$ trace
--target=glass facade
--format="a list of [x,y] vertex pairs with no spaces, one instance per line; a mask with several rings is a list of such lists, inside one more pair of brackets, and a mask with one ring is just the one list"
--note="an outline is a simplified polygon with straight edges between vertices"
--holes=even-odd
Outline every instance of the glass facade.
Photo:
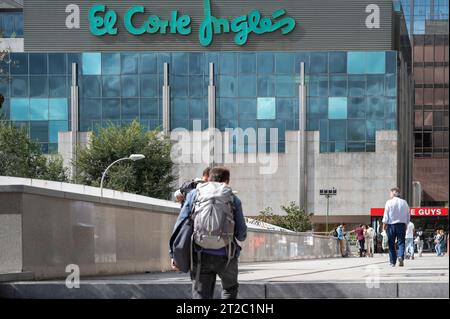
[[16,37],[18,38],[23,37],[23,12],[4,11],[0,13],[0,38],[5,38]]
[[[307,93],[307,130],[320,132],[321,152],[375,152],[375,132],[382,129],[395,130],[397,121],[397,53],[393,51],[370,52],[178,52],[62,53],[19,53],[11,54],[12,63],[7,66],[10,76],[3,76],[0,82],[0,93],[6,97],[4,110],[8,119],[29,130],[31,136],[40,142],[44,151],[56,150],[57,132],[70,130],[70,100],[71,62],[79,63],[80,131],[89,131],[112,124],[126,124],[137,118],[148,130],[162,126],[162,105],[163,63],[169,63],[169,84],[171,88],[171,128],[194,129],[192,120],[201,120],[203,129],[208,127],[207,103],[209,71],[208,64],[212,61],[215,65],[216,103],[216,123],[218,128],[264,129],[269,139],[269,128],[278,128],[278,152],[285,152],[285,131],[299,129],[299,82],[300,62],[305,62]],[[233,144],[231,150],[250,152],[253,147]]]

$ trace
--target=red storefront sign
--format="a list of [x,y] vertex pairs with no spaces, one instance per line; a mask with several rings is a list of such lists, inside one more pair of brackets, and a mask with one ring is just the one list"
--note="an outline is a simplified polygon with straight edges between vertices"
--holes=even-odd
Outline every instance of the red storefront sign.
[[[448,208],[429,208],[422,207],[418,208],[410,208],[410,214],[411,216],[422,217],[431,217],[444,216],[448,216]],[[384,214],[384,208],[371,208],[371,216],[374,217],[382,217]]]

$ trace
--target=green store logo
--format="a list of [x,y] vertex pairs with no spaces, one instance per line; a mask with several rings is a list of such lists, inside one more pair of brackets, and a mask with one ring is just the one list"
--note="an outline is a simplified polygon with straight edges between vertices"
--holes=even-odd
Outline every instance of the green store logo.
[[[246,15],[242,15],[235,18],[230,22],[227,18],[217,18],[212,14],[210,0],[204,0],[204,17],[198,32],[199,41],[202,46],[206,47],[212,44],[214,35],[233,32],[235,34],[234,41],[237,45],[241,46],[247,43],[249,35],[253,33],[257,35],[274,32],[280,29],[282,35],[288,34],[295,29],[296,23],[292,17],[286,16],[286,11],[283,9],[279,9],[273,12],[270,17],[263,17],[259,10],[252,10]],[[131,7],[127,10],[124,16],[124,24],[128,33],[136,36],[159,33],[162,34],[179,34],[185,36],[192,34],[191,19],[189,15],[180,15],[177,10],[172,10],[169,21],[162,19],[156,15],[149,15],[143,24],[138,25],[134,21],[137,14],[145,14],[145,7],[140,5]],[[98,4],[91,7],[89,11],[89,25],[91,34],[96,36],[117,35],[118,31],[117,25],[118,15],[116,11],[109,9],[104,4]]]

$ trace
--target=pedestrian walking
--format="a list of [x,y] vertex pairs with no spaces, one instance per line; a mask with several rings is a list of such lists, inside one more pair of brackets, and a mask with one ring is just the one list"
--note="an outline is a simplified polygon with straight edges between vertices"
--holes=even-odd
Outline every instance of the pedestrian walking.
[[366,248],[367,256],[369,257],[373,257],[374,251],[374,244],[375,230],[369,225],[365,225],[364,235],[365,239]]
[[417,247],[418,256],[421,257],[423,252],[424,244],[425,237],[422,230],[420,228],[419,231],[417,233],[416,240],[415,238],[415,243]]
[[436,229],[436,234],[434,238],[435,250],[437,256],[440,256],[441,254],[441,234],[439,228],[437,231]]
[[447,237],[443,229],[442,229],[439,231],[440,235],[440,240],[439,244],[440,246],[439,252],[440,250],[440,255],[438,256],[445,256],[446,251]]
[[342,257],[347,257],[346,242],[345,235],[344,237],[344,232],[346,224],[342,223],[344,224],[339,225],[336,230],[337,232],[337,237],[338,239],[340,252]]
[[[400,189],[396,187],[391,189],[390,194],[390,198],[386,203],[382,223],[383,221],[383,229],[386,230],[388,238],[389,252],[390,266],[395,267],[398,258],[400,268],[404,266],[405,243],[406,227],[410,220],[410,216],[409,207],[406,201],[400,198]],[[396,240],[398,247],[398,253],[396,249]]]
[[353,231],[357,234],[356,235],[359,245],[359,257],[365,257],[366,252],[365,247],[365,242],[364,229],[365,225],[362,224]]
[[405,238],[405,243],[406,247],[405,258],[408,259],[414,260],[414,251],[415,253],[414,244],[414,234],[415,228],[414,224],[410,221],[407,225],[406,233]]

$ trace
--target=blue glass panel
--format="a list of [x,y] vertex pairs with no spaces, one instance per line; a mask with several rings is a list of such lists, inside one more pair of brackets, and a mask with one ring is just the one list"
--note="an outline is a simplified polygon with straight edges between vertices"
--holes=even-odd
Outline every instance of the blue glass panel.
[[28,121],[29,119],[29,99],[16,98],[12,98],[10,102],[10,119],[13,121]]
[[279,120],[290,120],[294,118],[294,106],[293,99],[283,98],[277,98],[276,101],[276,108],[277,114],[276,118]]
[[396,98],[386,98],[385,101],[385,117],[387,120],[391,119],[396,120],[396,118],[397,110],[396,112],[397,106],[396,108],[397,104]]
[[48,144],[48,154],[52,154],[53,155],[58,154],[58,143],[50,143],[52,144]]
[[309,67],[310,54],[306,52],[302,52],[300,53],[296,53],[295,56],[295,74],[299,74],[300,72],[300,66],[301,62],[304,62],[305,64],[305,73],[307,74],[309,73],[310,65]]
[[384,80],[385,82],[385,76],[383,75],[367,75],[367,95],[370,96],[383,96],[384,94],[384,89],[385,85]]
[[155,53],[141,53],[140,58],[140,65],[139,70],[141,74],[157,74],[157,57]]
[[41,53],[30,53],[29,56],[29,70],[30,74],[46,74],[48,73],[47,66],[47,54]]
[[323,119],[319,121],[319,125],[320,139],[321,143],[323,141],[328,141],[329,139],[328,135],[329,127],[329,120]]
[[68,99],[64,98],[60,98],[62,99],[49,99],[49,120],[63,120],[67,121],[68,119]]
[[14,124],[13,125],[18,128],[25,131],[29,136],[29,123],[31,122],[27,121],[16,121],[12,123]]
[[66,77],[64,76],[50,76],[49,79],[49,96],[52,97],[65,97],[67,96],[67,92]]
[[295,55],[292,53],[276,53],[275,57],[276,61],[276,73],[279,74],[284,74],[286,75],[295,73]]
[[366,73],[369,74],[384,74],[385,72],[386,61],[385,60],[385,52],[383,51],[381,52],[366,52],[366,57],[365,61],[366,65]]
[[203,75],[204,73],[204,67],[208,64],[205,62],[205,58],[203,53],[189,53],[189,74],[194,75]]
[[24,75],[28,74],[28,54],[22,53],[11,53],[10,56],[11,61],[10,66],[10,70],[11,74],[19,74]]
[[363,119],[365,118],[366,108],[366,98],[349,98],[348,101],[348,118],[357,119]]
[[329,55],[329,72],[332,73],[347,73],[347,53],[345,52],[330,52]]
[[330,88],[330,96],[347,96],[347,76],[337,75],[331,75],[329,84]]
[[85,75],[101,75],[102,72],[101,67],[101,53],[82,53],[82,73]]
[[0,119],[4,119],[9,120],[10,118],[10,101],[9,99],[5,99],[3,103],[2,109],[1,107],[0,110]]
[[295,92],[296,85],[295,84],[295,80],[293,77],[289,76],[277,76],[276,79],[276,96],[279,97],[293,97],[296,95]]
[[330,97],[328,101],[328,115],[329,119],[346,119],[347,117],[347,98],[337,97]]
[[[72,74],[72,63],[77,63],[79,66],[82,60],[81,55],[80,53],[68,53],[67,56],[67,67],[66,74]],[[77,68],[78,74],[82,74],[82,68],[79,67]]]
[[347,150],[347,143],[345,142],[335,142],[334,145],[334,152],[346,152]]
[[220,101],[220,111],[218,115],[217,114],[218,118],[228,120],[233,120],[237,119],[238,112],[238,108],[237,99],[221,98]]
[[121,79],[122,96],[125,97],[138,97],[139,95],[139,83],[138,76],[136,75],[134,76],[122,76]]
[[365,141],[366,137],[366,121],[364,120],[348,120],[348,140],[351,141]]
[[251,126],[256,128],[257,108],[257,100],[255,99],[240,99],[239,102],[239,119],[242,124],[242,120],[251,121],[255,121],[255,126]]
[[366,70],[365,65],[365,53],[363,52],[348,52],[347,55],[347,73],[352,74],[364,74]]
[[68,121],[49,121],[49,142],[52,143],[57,143],[58,141],[58,132],[67,132],[68,130]]
[[386,52],[386,73],[389,74],[395,74],[397,69],[397,52],[395,51],[390,51]]
[[34,122],[30,122],[30,138],[37,141],[37,142],[46,143],[49,141],[48,121],[32,121]]
[[168,63],[170,66],[171,60],[171,54],[169,53],[158,53],[157,56],[157,67],[158,73],[162,75],[164,72],[164,63]]
[[120,119],[120,99],[102,99],[102,120],[116,120]]
[[367,145],[363,142],[350,142],[348,143],[347,144],[347,152],[365,152],[365,145]]
[[190,99],[189,102],[189,118],[192,119],[199,119],[204,120],[207,116],[207,103],[205,99]]
[[220,64],[220,68],[219,70],[220,74],[225,75],[233,75],[237,73],[237,54],[235,53],[223,53],[223,52],[219,54]]
[[[102,95],[101,80],[102,78],[99,76],[84,76],[80,78],[81,85],[81,89],[83,97],[101,97]],[[103,78],[104,81],[106,79],[104,78]]]
[[309,82],[307,87],[309,90],[309,96],[320,96],[324,97],[328,96],[328,76],[310,76],[309,78]]
[[240,75],[238,81],[239,85],[239,96],[242,97],[256,97],[257,93],[257,89],[256,76],[254,75]]
[[372,98],[368,98],[367,103],[367,110],[366,115],[367,119],[383,119],[384,117],[384,98],[378,98],[374,97]]
[[139,58],[139,54],[135,53],[121,53],[121,73],[123,74],[127,74],[134,75],[138,73]]
[[215,52],[205,52],[205,71],[204,71],[206,74],[207,70],[206,66],[210,64],[208,63],[214,63],[215,66],[219,66],[219,53]]
[[320,153],[328,153],[329,151],[328,143],[324,142],[321,142],[320,145]]
[[358,96],[360,97],[365,96],[366,88],[366,76],[362,75],[349,75],[348,78],[348,95],[351,96]]
[[89,131],[96,127],[93,126],[93,122],[101,119],[101,99],[82,99],[80,105],[80,131]]
[[393,97],[397,96],[397,88],[396,84],[397,76],[394,74],[390,75],[386,75],[385,88],[385,95],[388,96]]
[[366,143],[366,152],[375,152],[376,150],[376,144],[374,143]]
[[172,60],[171,69],[170,67],[171,74],[180,75],[188,75],[189,66],[188,53],[180,52],[175,52],[177,53],[172,53]]
[[30,97],[36,97],[47,98],[49,94],[48,89],[48,77],[46,76],[30,76]]
[[189,77],[185,76],[172,76],[170,82],[171,80],[170,86],[171,84],[171,95],[174,97],[188,97],[188,89]]
[[395,119],[386,119],[385,128],[387,130],[396,130],[397,128],[397,120]]
[[9,97],[10,95],[10,78],[8,77],[2,77],[4,76],[0,77],[0,94],[1,94],[5,97]]
[[242,74],[255,74],[256,72],[256,54],[254,53],[239,53],[239,73]]
[[120,54],[118,53],[103,53],[102,56],[102,74],[107,75],[119,75],[121,72],[121,65]]
[[324,52],[313,52],[315,53],[311,53],[310,58],[310,70],[309,70],[311,74],[318,73],[328,73],[328,53]]
[[[186,99],[173,99],[172,102],[171,108],[171,112],[172,116],[171,117],[172,123],[177,123],[173,121],[176,121],[187,120],[189,115],[188,100]],[[182,124],[182,126],[172,126],[173,129],[176,128],[182,127],[188,129],[188,126],[186,121],[186,124]]]
[[276,103],[275,98],[258,98],[257,101],[257,119],[260,120],[272,120],[276,118]]
[[272,53],[260,52],[262,53],[257,53],[257,69],[258,75],[269,74],[273,74],[275,69],[275,61],[274,54]]
[[29,84],[28,82],[29,78],[28,76],[14,76],[11,80],[11,97],[28,97],[29,95],[29,90],[28,92]]
[[140,102],[140,115],[141,119],[157,119],[160,117],[159,114],[159,104],[160,100],[158,99],[141,99]]
[[235,76],[221,76],[219,77],[218,90],[219,94],[217,95],[220,97],[236,97],[237,95],[237,80]]
[[323,119],[327,119],[328,113],[328,98],[323,98],[309,97],[307,105],[307,130],[313,131],[315,130],[319,130],[319,121]]
[[366,135],[366,139],[370,141],[375,141],[376,137],[376,131],[379,130],[383,130],[384,128],[384,121],[382,120],[367,120],[366,123],[366,130],[367,128]]
[[257,95],[261,97],[271,97],[275,96],[275,78],[272,76],[265,76],[263,77],[258,77],[258,80]]
[[[204,84],[204,80],[203,76],[199,75],[201,76],[191,76],[188,78],[189,92],[189,96],[192,97],[196,98],[200,98],[204,96],[203,89]],[[205,90],[206,92],[206,87]]]
[[155,75],[141,75],[140,78],[140,96],[143,97],[157,97],[158,95],[158,77]]
[[136,99],[122,99],[121,116],[122,119],[131,119],[129,120],[138,119],[139,117],[139,99],[135,98]]
[[58,53],[49,53],[48,56],[48,62],[49,74],[58,75],[62,75],[67,74],[66,69],[67,71],[66,54]]
[[233,129],[238,127],[238,121],[236,120],[224,119],[220,119],[218,122],[218,129],[224,131],[222,130],[229,129]]
[[102,88],[102,93],[103,97],[120,97],[121,87],[121,80],[120,76],[103,76],[102,79],[103,83]]
[[345,120],[329,120],[329,140],[332,141],[346,141],[347,121]]

